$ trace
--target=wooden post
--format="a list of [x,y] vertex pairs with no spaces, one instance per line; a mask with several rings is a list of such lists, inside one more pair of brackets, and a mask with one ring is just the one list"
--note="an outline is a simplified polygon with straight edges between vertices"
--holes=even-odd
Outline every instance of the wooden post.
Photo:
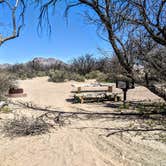
[[108,86],[108,92],[112,92],[113,91],[113,87],[112,86]]
[[77,92],[80,93],[81,91],[81,87],[78,87]]
[[114,99],[115,103],[116,102],[118,101],[117,94],[115,94]]
[[84,100],[82,95],[81,98],[81,104],[83,104]]
[[123,103],[125,107],[127,96],[127,89],[123,89],[124,96],[123,97]]

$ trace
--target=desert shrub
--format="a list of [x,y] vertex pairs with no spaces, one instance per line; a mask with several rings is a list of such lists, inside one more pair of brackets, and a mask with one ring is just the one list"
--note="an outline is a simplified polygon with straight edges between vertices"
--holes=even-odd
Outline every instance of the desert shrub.
[[98,82],[109,82],[109,78],[107,74],[101,73],[100,73],[96,79]]
[[154,114],[154,112],[163,113],[165,114],[166,110],[166,103],[162,102],[161,103],[159,102],[155,102],[151,103],[140,103],[135,106],[137,110],[138,111],[142,113],[143,112],[147,112],[145,113],[149,112],[153,112]]
[[130,108],[130,104],[128,103],[126,103],[119,106],[120,111],[122,109],[129,109]]
[[109,81],[109,77],[108,74],[106,74],[97,70],[95,71],[93,71],[87,74],[86,73],[86,78],[89,79],[95,79],[99,82],[105,82]]
[[3,106],[5,107],[0,108],[0,112],[5,113],[10,113],[12,110],[7,106]]
[[56,82],[64,82],[68,77],[68,73],[65,71],[56,70],[54,71],[49,73],[49,81]]
[[36,77],[37,76],[36,72],[32,72],[34,71],[30,72],[27,72],[26,74],[27,78],[31,78],[29,79]]
[[40,63],[40,59],[38,62],[38,59],[33,59],[35,60],[30,61],[27,63],[19,64],[15,64],[7,68],[7,70],[11,73],[16,75],[18,79],[23,79],[24,81],[24,79],[37,77],[48,76],[49,74],[49,70],[63,70],[68,69],[68,65],[63,63],[64,62],[58,61],[56,62],[58,63],[52,64],[48,64],[48,65]]
[[47,73],[43,71],[39,71],[35,74],[39,77],[42,77],[47,75]]
[[17,78],[23,80],[27,79],[28,78],[26,73],[19,73],[18,75],[17,73]]
[[8,88],[15,87],[16,86],[15,79],[13,76],[6,72],[1,71],[0,74],[0,101],[3,97],[4,99],[4,94],[10,89]]
[[82,76],[76,73],[70,73],[66,71],[56,70],[55,71],[51,70],[50,69],[49,76],[49,81],[56,82],[64,82],[66,80],[74,80],[80,82],[84,82],[85,80],[84,76]]
[[96,61],[96,59],[92,56],[94,55],[87,54],[86,55],[78,57],[79,58],[75,58],[72,60],[71,67],[72,71],[77,73],[81,75],[85,75],[95,69]]
[[36,72],[34,71],[31,72],[27,71],[22,71],[24,72],[12,73],[11,74],[16,76],[17,79],[24,80],[33,78],[37,76]]
[[77,81],[80,82],[84,82],[85,81],[85,77],[76,73],[71,73],[67,76],[69,76],[68,79],[71,80]]
[[94,71],[93,71],[85,75],[86,78],[89,79],[95,79],[103,72],[101,72],[97,70],[96,70]]
[[4,123],[2,131],[4,132],[6,136],[11,137],[18,137],[32,135],[32,136],[37,135],[39,135],[44,134],[49,132],[49,125],[43,121],[39,119],[35,118],[28,118],[25,116],[15,116],[14,119],[6,120]]

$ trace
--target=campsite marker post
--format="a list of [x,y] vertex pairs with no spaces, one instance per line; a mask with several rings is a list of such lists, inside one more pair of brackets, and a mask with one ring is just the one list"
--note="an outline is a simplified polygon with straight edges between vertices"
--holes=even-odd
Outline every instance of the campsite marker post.
[[126,102],[127,96],[127,91],[130,89],[134,89],[135,88],[134,83],[134,81],[131,82],[127,81],[120,80],[116,80],[116,88],[119,88],[123,90],[123,101],[124,107]]

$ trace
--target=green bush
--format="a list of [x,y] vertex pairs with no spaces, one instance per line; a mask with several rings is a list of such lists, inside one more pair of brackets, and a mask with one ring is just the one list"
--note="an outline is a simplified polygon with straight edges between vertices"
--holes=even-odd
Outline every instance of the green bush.
[[39,77],[43,77],[47,75],[47,73],[43,71],[38,71],[36,75]]
[[96,79],[98,82],[108,82],[108,78],[109,79],[107,74],[102,73],[99,75],[98,76]]
[[5,107],[0,108],[0,112],[5,113],[10,113],[12,110],[7,106],[3,106]]
[[93,71],[87,74],[86,73],[86,78],[89,79],[95,79],[99,82],[107,82],[109,80],[109,76],[106,74],[97,70],[95,71]]
[[38,75],[34,72],[21,72],[16,74],[17,79],[25,80],[29,78],[30,79],[35,77]]
[[17,75],[17,78],[23,80],[27,79],[31,79],[35,77],[40,77],[47,76],[46,72],[44,71],[32,71],[30,72],[26,71],[22,73],[18,73]]
[[24,80],[28,78],[26,73],[19,73],[17,77],[18,77],[18,79]]
[[51,70],[49,73],[49,81],[56,82],[64,82],[66,80],[74,80],[80,82],[84,82],[85,80],[86,79],[82,76],[76,73],[70,73],[66,71],[57,70],[53,71]]
[[54,72],[50,72],[49,75],[49,81],[56,82],[64,82],[68,77],[68,73],[64,72],[66,71],[55,70]]
[[70,73],[68,79],[71,80],[77,81],[80,82],[84,82],[85,81],[85,77],[75,73],[71,73],[71,75]]
[[94,71],[93,71],[85,75],[86,78],[89,79],[95,79],[102,73],[100,71],[96,70]]
[[31,79],[37,76],[36,72],[29,72],[27,73],[26,74],[27,78],[30,78]]

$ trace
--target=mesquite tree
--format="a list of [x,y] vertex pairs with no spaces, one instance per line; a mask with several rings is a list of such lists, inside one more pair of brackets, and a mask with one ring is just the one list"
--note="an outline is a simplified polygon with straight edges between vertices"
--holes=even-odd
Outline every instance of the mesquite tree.
[[166,0],[126,0],[123,5],[125,5],[125,6],[124,10],[120,13],[118,13],[121,18],[128,23],[135,26],[141,27],[147,32],[150,37],[151,38],[158,43],[164,46],[166,46]]

